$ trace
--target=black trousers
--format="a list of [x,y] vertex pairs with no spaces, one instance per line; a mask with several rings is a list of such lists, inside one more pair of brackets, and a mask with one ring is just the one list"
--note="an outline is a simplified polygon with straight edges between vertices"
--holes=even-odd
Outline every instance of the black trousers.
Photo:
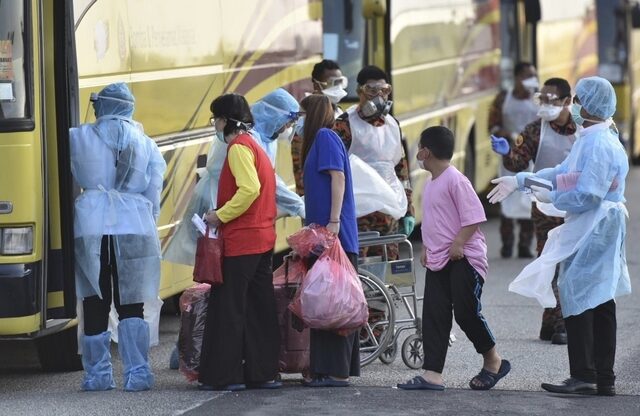
[[571,376],[580,380],[604,386],[614,385],[615,380],[614,367],[616,344],[616,305],[613,299],[578,315],[565,317],[568,342],[568,351]]
[[526,219],[513,219],[501,215],[500,232],[503,246],[513,248],[515,238],[514,235],[515,221],[520,225],[518,247],[521,248],[529,248],[533,240],[534,230],[534,225],[532,220]]
[[483,279],[469,263],[467,258],[455,261],[451,261],[440,271],[427,270],[426,274],[422,321],[423,348],[425,357],[423,369],[442,373],[445,363],[453,317],[472,343],[478,353],[483,354],[495,346],[495,339],[489,328],[487,323],[481,312],[481,298]]
[[120,304],[118,280],[117,266],[113,241],[108,235],[102,236],[100,258],[100,268],[99,285],[102,296],[102,299],[97,295],[89,297],[83,299],[84,326],[85,335],[97,335],[104,332],[108,329],[108,320],[113,295],[113,301],[120,320],[131,318],[143,318],[143,303],[139,303],[123,305]]
[[[340,378],[346,378],[350,376],[360,376],[359,330],[347,336],[341,336],[330,331],[310,329],[310,371],[314,376],[328,375]],[[346,253],[352,263],[357,271],[357,254],[353,253]],[[309,263],[312,265],[315,259]]]
[[224,283],[220,286],[212,289],[209,299],[201,356],[199,382],[220,388],[230,384],[247,383],[259,383],[273,380],[278,372],[278,362],[280,343],[280,338],[272,278],[272,250],[261,254],[224,257],[223,264]]

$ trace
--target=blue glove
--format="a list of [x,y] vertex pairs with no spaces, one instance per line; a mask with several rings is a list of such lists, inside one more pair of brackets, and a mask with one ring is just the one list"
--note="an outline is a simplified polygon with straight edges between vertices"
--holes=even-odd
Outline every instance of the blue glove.
[[403,231],[405,235],[410,236],[413,231],[415,227],[415,217],[411,216],[407,216],[403,218]]
[[497,137],[493,135],[491,135],[491,140],[492,150],[497,153],[504,156],[505,155],[509,154],[510,150],[510,148],[508,140],[502,137]]

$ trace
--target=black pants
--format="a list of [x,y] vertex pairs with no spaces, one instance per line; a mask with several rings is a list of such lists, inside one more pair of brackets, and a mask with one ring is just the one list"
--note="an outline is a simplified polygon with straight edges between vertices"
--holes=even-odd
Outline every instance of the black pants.
[[568,342],[568,351],[571,376],[580,380],[604,386],[614,385],[615,377],[613,368],[615,359],[616,341],[616,305],[613,299],[592,309],[587,310],[578,315],[565,317]]
[[519,236],[518,247],[524,249],[524,248],[529,249],[533,240],[534,230],[534,225],[532,220],[526,219],[517,219],[515,220],[501,215],[500,232],[503,246],[510,248],[514,246],[515,234],[514,230],[516,220],[520,227]]
[[102,299],[97,295],[89,297],[83,299],[84,325],[84,331],[86,335],[97,335],[104,332],[108,329],[108,319],[112,301],[112,293],[113,295],[113,301],[120,320],[131,318],[143,318],[143,303],[120,305],[117,267],[113,242],[110,236],[106,235],[102,237],[101,245],[99,286],[102,295]]
[[272,380],[277,376],[280,338],[272,278],[272,250],[265,253],[258,254],[224,257],[223,268],[224,283],[219,287],[213,288],[210,295],[201,355],[199,382],[220,388],[230,384],[247,383],[259,383]]
[[481,298],[483,279],[469,263],[467,258],[456,261],[450,261],[441,271],[434,271],[427,269],[426,275],[422,317],[423,321],[422,334],[425,359],[423,369],[442,373],[448,348],[449,337],[452,326],[452,319],[454,314],[457,323],[472,343],[478,353],[483,354],[495,346],[495,339],[489,328],[487,323],[481,312]]
[[[328,375],[340,378],[346,378],[350,376],[360,376],[359,330],[347,336],[341,336],[330,331],[310,329],[310,370],[312,374],[316,376],[323,375]],[[357,254],[353,253],[346,253],[352,263],[357,271]],[[316,259],[309,263],[311,266]]]

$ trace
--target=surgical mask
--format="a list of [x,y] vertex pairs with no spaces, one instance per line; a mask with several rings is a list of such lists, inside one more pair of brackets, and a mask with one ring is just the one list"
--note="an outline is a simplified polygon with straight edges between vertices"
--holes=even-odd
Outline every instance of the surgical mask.
[[524,88],[532,92],[537,90],[539,87],[539,82],[537,78],[535,77],[530,77],[521,81],[522,84]]
[[217,138],[218,138],[221,142],[226,144],[226,143],[223,131],[216,131],[215,133]]
[[296,134],[301,137],[303,137],[304,125],[305,116],[301,116],[298,120],[295,127],[295,134]]
[[339,85],[328,88],[322,90],[322,94],[323,94],[328,97],[330,101],[334,104],[338,104],[347,94],[346,90],[342,89],[340,85]]
[[424,160],[417,160],[417,163],[419,167],[423,170],[426,170],[426,168],[424,164]]
[[386,116],[389,112],[393,102],[389,100],[385,100],[379,95],[365,102],[361,107],[361,111],[363,116],[367,118],[378,116]]
[[537,116],[548,122],[556,120],[559,116],[563,109],[563,107],[556,106],[549,104],[542,104],[537,112]]
[[571,114],[572,118],[576,125],[581,126],[582,126],[585,120],[580,114],[582,106],[580,104],[574,103],[573,103],[571,107]]
[[277,136],[277,140],[285,141],[290,143],[293,137],[294,129],[293,131],[293,126],[290,126]]

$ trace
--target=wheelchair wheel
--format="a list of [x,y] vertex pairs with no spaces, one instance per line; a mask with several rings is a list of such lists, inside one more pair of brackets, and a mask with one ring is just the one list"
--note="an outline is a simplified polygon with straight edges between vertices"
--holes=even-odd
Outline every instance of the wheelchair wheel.
[[397,356],[398,348],[397,342],[395,342],[379,355],[379,360],[383,363],[388,365],[392,364],[395,360]]
[[420,369],[424,362],[423,342],[421,336],[414,334],[408,336],[403,343],[401,353],[402,359],[406,366],[413,369]]
[[359,338],[360,346],[360,361],[362,367],[372,362],[390,347],[394,336],[395,312],[393,301],[386,286],[381,280],[371,273],[365,270],[359,270],[358,272],[369,309],[369,319],[366,325],[361,329]]

